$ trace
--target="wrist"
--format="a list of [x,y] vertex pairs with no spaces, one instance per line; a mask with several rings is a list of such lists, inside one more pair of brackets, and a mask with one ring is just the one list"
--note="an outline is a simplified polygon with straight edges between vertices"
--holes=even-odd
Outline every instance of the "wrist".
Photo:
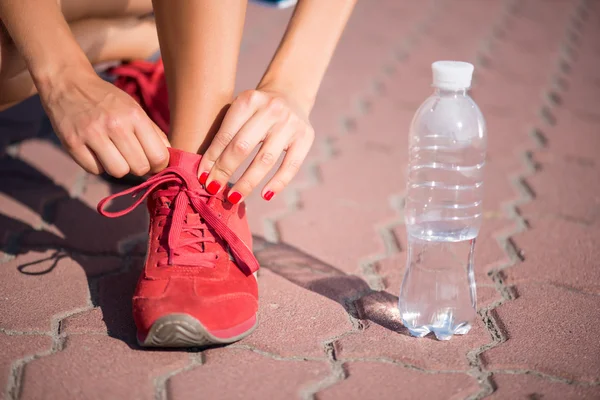
[[58,62],[55,64],[49,64],[31,73],[36,86],[41,95],[45,97],[54,97],[53,93],[61,92],[69,90],[75,86],[80,82],[87,80],[92,76],[96,77],[97,75],[91,65],[87,60],[74,60],[72,59],[68,62]]
[[308,85],[299,84],[298,80],[272,77],[266,74],[257,87],[257,90],[279,93],[290,99],[305,112],[306,116],[309,115],[315,103],[316,91],[307,90]]

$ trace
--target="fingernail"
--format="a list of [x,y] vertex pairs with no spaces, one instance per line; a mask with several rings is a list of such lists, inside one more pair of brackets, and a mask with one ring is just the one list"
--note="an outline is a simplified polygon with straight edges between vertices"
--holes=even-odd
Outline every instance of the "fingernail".
[[264,199],[268,201],[270,201],[273,197],[275,193],[272,191],[267,191],[264,195]]
[[207,173],[209,172],[203,172],[200,176],[199,180],[200,184],[204,185],[206,182],[209,174]]
[[230,203],[235,205],[236,204],[241,200],[242,195],[238,192],[234,192],[229,195],[228,200]]
[[217,181],[212,181],[206,188],[207,192],[213,195],[217,194],[221,186]]

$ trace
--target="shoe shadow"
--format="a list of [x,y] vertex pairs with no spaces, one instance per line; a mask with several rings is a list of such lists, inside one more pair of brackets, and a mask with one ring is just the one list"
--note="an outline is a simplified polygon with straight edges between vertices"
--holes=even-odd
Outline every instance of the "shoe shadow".
[[[41,217],[40,226],[33,226],[4,213],[4,206],[0,218],[0,248],[9,258],[16,257],[16,268],[21,274],[32,277],[52,274],[59,265],[70,259],[75,263],[64,263],[69,267],[79,265],[84,271],[90,295],[91,306],[100,308],[109,335],[118,338],[135,347],[135,329],[131,315],[131,299],[137,278],[142,267],[144,254],[136,245],[142,239],[137,239],[146,229],[147,218],[141,208],[118,222],[105,219],[82,200],[71,197],[68,192],[35,168],[15,157],[6,154],[0,158],[0,193],[25,206]],[[111,193],[125,188],[110,184]],[[18,256],[28,254],[27,261],[20,263]],[[0,309],[0,315],[5,313]]]
[[[131,300],[138,277],[143,268],[146,239],[147,217],[143,206],[118,220],[107,219],[98,214],[93,205],[73,196],[38,169],[6,151],[8,144],[32,138],[40,139],[56,144],[53,135],[41,134],[39,129],[30,129],[28,135],[20,135],[18,140],[5,140],[0,143],[0,193],[29,209],[33,214],[42,217],[38,227],[8,215],[4,205],[0,204],[0,250],[11,258],[33,252],[40,258],[16,263],[16,269],[22,274],[28,276],[51,275],[64,260],[71,259],[84,270],[90,295],[90,311],[94,308],[100,309],[108,335],[122,340],[134,349],[138,348],[131,312]],[[396,312],[397,297],[389,293],[373,291],[365,281],[356,276],[349,275],[287,244],[273,244],[260,237],[254,237],[255,252],[261,266],[293,283],[339,303],[358,321],[370,321],[395,332],[407,334]],[[107,179],[112,194],[129,186]],[[128,203],[127,199],[114,201],[109,210],[123,209]],[[8,127],[0,121],[0,127]]]

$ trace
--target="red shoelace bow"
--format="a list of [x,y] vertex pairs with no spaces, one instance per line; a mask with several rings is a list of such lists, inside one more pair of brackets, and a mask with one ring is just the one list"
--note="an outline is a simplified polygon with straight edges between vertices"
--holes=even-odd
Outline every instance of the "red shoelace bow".
[[[259,264],[252,252],[246,245],[219,217],[206,203],[206,198],[211,197],[199,183],[196,177],[178,168],[169,167],[137,186],[107,197],[99,202],[97,209],[99,213],[107,217],[116,218],[127,214],[136,208],[151,194],[156,197],[164,197],[172,199],[169,209],[163,208],[157,212],[163,215],[171,214],[166,253],[165,259],[159,261],[159,265],[184,265],[214,267],[216,255],[203,252],[203,242],[214,242],[215,238],[211,234],[203,235],[201,231],[208,233],[210,228],[220,236],[228,245],[239,267],[248,274],[253,273],[258,270]],[[132,205],[122,211],[112,212],[104,210],[105,204],[110,200],[130,194],[135,198],[140,192],[144,193]],[[205,221],[189,220],[188,205]],[[198,251],[196,252],[179,252],[184,246]],[[185,239],[181,237],[182,232],[187,232],[190,237]]]

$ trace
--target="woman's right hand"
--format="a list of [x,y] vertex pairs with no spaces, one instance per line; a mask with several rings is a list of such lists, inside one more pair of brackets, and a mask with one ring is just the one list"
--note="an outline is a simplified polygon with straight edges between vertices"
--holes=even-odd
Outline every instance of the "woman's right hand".
[[100,78],[91,69],[87,71],[78,71],[71,75],[63,74],[61,78],[51,80],[39,94],[56,133],[65,148],[76,162],[88,172],[98,175],[104,171],[118,179],[129,173],[141,176],[151,171],[158,172],[167,166],[169,155],[167,148],[170,146],[166,136],[127,93]]

